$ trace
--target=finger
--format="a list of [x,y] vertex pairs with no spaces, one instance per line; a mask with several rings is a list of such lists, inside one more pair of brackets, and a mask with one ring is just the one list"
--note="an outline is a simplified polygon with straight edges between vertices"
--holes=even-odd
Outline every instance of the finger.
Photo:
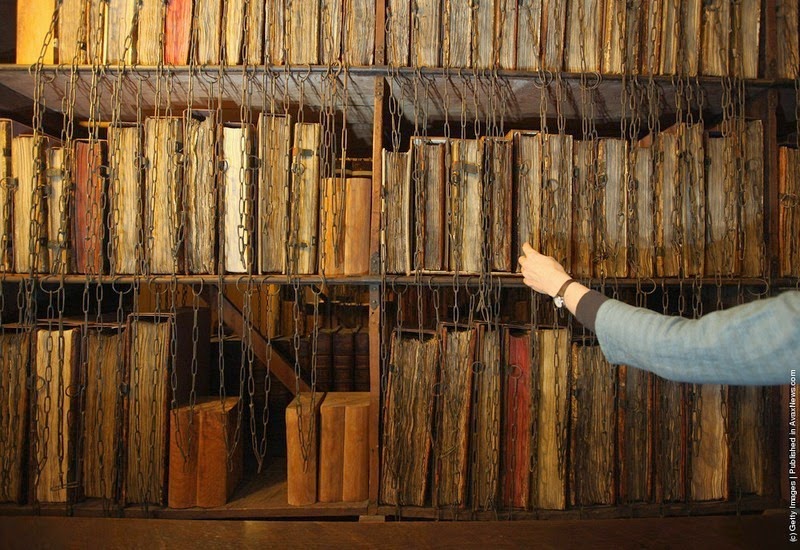
[[523,245],[523,251],[526,256],[534,257],[534,256],[538,255],[538,252],[532,248],[532,246],[527,242],[526,241]]
[[527,261],[527,257],[525,256],[520,256],[518,259],[519,264],[522,266],[524,266],[526,261]]

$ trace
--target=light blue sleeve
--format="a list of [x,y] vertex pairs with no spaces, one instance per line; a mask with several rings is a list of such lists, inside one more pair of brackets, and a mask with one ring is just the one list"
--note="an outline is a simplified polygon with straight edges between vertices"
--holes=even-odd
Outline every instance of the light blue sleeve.
[[607,300],[599,308],[596,320],[596,333],[603,352],[609,362],[642,368],[670,380],[697,383],[716,383],[738,385],[769,385],[788,384],[791,369],[800,369],[800,291],[788,291],[774,297],[707,314],[696,320],[662,315],[652,311],[631,306],[615,300]]

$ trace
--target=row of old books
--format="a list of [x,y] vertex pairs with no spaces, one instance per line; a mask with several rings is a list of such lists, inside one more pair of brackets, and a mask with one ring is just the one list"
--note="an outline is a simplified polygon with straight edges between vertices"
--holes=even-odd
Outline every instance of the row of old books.
[[[483,1],[473,6],[467,1],[416,0],[413,9],[407,0],[388,0],[386,33],[387,64],[395,66],[496,68],[514,70],[616,74],[757,77],[759,73],[759,50],[762,20],[761,2],[757,0],[668,1],[654,0],[532,0],[524,2],[509,0]],[[798,73],[798,0],[778,0],[776,10],[778,42],[776,74],[784,78],[795,78]]]
[[[244,0],[210,1],[174,0],[108,0],[35,0],[31,3],[19,4],[17,12],[17,64],[36,64],[41,59],[44,64],[95,64],[186,65],[190,63],[205,65],[259,65],[263,64],[280,65],[346,64],[355,66],[372,65],[374,52],[375,0],[321,0],[250,2]],[[51,21],[57,22],[51,31]]]
[[188,111],[181,117],[148,117],[143,124],[121,124],[108,127],[107,139],[73,140],[67,147],[30,135],[12,136],[10,121],[0,121],[0,142],[5,145],[0,170],[3,181],[16,183],[1,187],[2,269],[19,273],[157,274],[280,273],[342,275],[363,274],[369,272],[369,234],[372,190],[370,177],[352,177],[346,172],[333,177],[322,177],[325,167],[321,152],[324,131],[319,123],[293,123],[290,116],[259,115],[257,127],[243,123],[218,123],[215,113]]
[[[737,120],[727,132],[681,123],[636,142],[612,138],[578,140],[569,135],[514,130],[506,136],[474,139],[412,138],[410,152],[383,151],[385,271],[389,273],[409,273],[413,271],[504,272],[519,270],[516,260],[525,242],[553,257],[578,277],[762,276],[765,272],[764,247],[764,142],[762,122]],[[787,236],[791,234],[791,217],[786,217]]]
[[[191,395],[204,396],[208,390],[210,319],[208,310],[179,309],[173,314],[131,314],[125,324],[85,324],[64,320],[44,321],[34,329],[5,325],[0,336],[0,374],[3,394],[0,412],[0,476],[0,501],[52,503],[75,502],[84,498],[101,498],[123,503],[165,504],[171,409],[189,403]],[[192,334],[195,329],[200,337],[193,343]]]
[[295,340],[292,336],[273,339],[272,346],[299,367],[301,377],[309,382],[313,381],[317,391],[324,392],[369,392],[370,384],[369,359],[369,334],[364,328],[352,329],[341,327],[334,329],[319,329],[317,333],[300,336],[297,340],[297,348],[294,347]]
[[391,505],[469,507],[476,509],[550,509],[622,503],[725,500],[736,494],[766,494],[772,490],[768,481],[768,434],[761,427],[765,410],[774,405],[771,389],[684,385],[663,380],[638,369],[608,365],[598,346],[582,341],[572,341],[566,329],[536,329],[484,325],[455,327],[450,325],[432,334],[397,333],[392,342],[383,418],[381,501]]

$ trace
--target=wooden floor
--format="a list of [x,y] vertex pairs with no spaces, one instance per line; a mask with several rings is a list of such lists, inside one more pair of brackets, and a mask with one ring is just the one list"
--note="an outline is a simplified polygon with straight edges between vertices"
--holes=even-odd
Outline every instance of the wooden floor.
[[671,548],[712,550],[718,548],[780,548],[789,545],[789,521],[787,512],[775,511],[763,515],[567,521],[561,520],[481,522],[414,521],[392,522],[234,521],[44,517],[0,517],[0,546],[11,549],[48,548],[251,548],[487,548]]

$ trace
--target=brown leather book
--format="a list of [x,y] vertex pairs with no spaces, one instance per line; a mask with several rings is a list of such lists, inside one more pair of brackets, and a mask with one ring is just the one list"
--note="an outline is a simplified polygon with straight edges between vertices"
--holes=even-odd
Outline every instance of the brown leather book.
[[141,0],[138,12],[138,19],[136,53],[136,63],[143,65],[157,65],[163,61],[164,49],[164,26],[166,7],[164,0]]
[[183,177],[182,164],[175,162],[176,156],[183,153],[183,119],[179,115],[170,117],[148,117],[145,122],[144,134],[146,166],[144,178],[144,242],[146,266],[146,272],[152,274],[162,274],[181,273],[183,265],[182,251],[180,236],[180,217]]
[[532,440],[535,427],[535,416],[533,412],[536,408],[534,400],[537,396],[533,392],[533,383],[534,369],[532,363],[535,359],[532,331],[509,327],[504,330],[504,355],[505,369],[503,375],[503,419],[502,438],[500,450],[501,464],[500,478],[502,506],[508,508],[517,508],[528,509],[531,505],[531,459],[536,448],[536,441]]
[[501,436],[501,389],[502,385],[501,362],[502,343],[500,331],[481,323],[478,327],[477,356],[473,369],[475,396],[470,435],[471,492],[473,508],[477,509],[492,510],[497,509],[498,505],[500,465],[498,460],[499,456]]
[[222,222],[224,230],[221,239],[221,251],[225,273],[249,273],[253,271],[256,246],[254,242],[255,214],[255,193],[253,179],[253,169],[251,165],[254,147],[252,126],[244,123],[225,123],[219,131],[222,141],[222,158],[224,169],[222,176],[222,187],[223,207]]
[[655,275],[665,277],[678,277],[682,269],[681,246],[680,238],[683,231],[683,214],[682,205],[679,201],[681,194],[682,168],[680,160],[680,135],[672,127],[660,133],[656,139],[656,148],[659,161],[654,180],[654,185],[657,203],[655,225]]
[[360,327],[354,334],[354,390],[360,392],[370,391],[370,361],[369,332],[364,327]]
[[736,176],[731,166],[735,158],[735,140],[732,136],[724,137],[715,132],[708,132],[705,141],[705,179],[707,195],[706,213],[705,275],[735,276],[740,273],[741,265],[739,255],[739,205]]
[[569,474],[570,506],[609,505],[616,503],[617,487],[616,466],[617,462],[616,447],[616,408],[615,397],[618,391],[617,369],[606,361],[598,345],[582,345],[577,343],[572,345],[572,368],[570,372],[571,413],[570,432],[570,465]]
[[346,400],[345,394],[332,392],[327,394],[325,400],[320,408],[319,452],[318,467],[319,471],[318,488],[318,498],[320,502],[341,502],[344,467],[344,440]]
[[74,169],[73,178],[75,189],[73,229],[75,263],[77,272],[98,275],[105,273],[106,219],[104,204],[106,193],[106,180],[105,173],[107,144],[105,140],[90,141],[76,140],[73,144]]
[[320,408],[319,487],[319,502],[354,502],[368,499],[369,465],[368,429],[369,425],[369,393],[329,392]]
[[727,500],[729,496],[730,471],[730,452],[728,444],[730,436],[728,423],[725,419],[730,418],[730,409],[727,386],[706,384],[694,386],[691,414],[692,422],[688,448],[689,466],[689,498],[693,501]]
[[384,224],[385,228],[384,244],[386,249],[385,266],[386,273],[395,273],[406,274],[411,271],[411,175],[411,154],[407,152],[392,152],[384,149],[382,152],[384,200],[385,208],[385,217]]
[[[419,333],[399,334],[395,331],[392,335],[390,364],[394,366],[389,373],[384,410],[381,470],[380,499],[384,504],[423,506],[427,494],[432,427],[432,417],[440,342],[434,335],[427,333],[420,340]],[[410,431],[403,428],[409,422],[416,427]]]
[[572,136],[566,135],[547,134],[542,136],[542,154],[541,233],[540,252],[553,257],[569,271],[571,258],[572,198],[571,176],[573,171],[573,163]]
[[312,274],[317,272],[317,257],[320,175],[320,152],[322,129],[321,125],[316,123],[296,123],[294,130],[294,143],[292,159],[291,208],[289,230],[289,272],[293,274]]
[[653,424],[654,420],[653,401],[653,376],[645,371],[623,365],[619,366],[618,397],[617,450],[618,454],[619,500],[624,503],[641,502],[648,502],[652,500],[653,452]]
[[169,0],[166,6],[164,37],[164,62],[173,65],[184,65],[188,64],[192,30],[192,10],[193,4],[192,0]]
[[760,277],[766,275],[766,254],[764,236],[764,142],[763,123],[759,120],[753,121],[743,121],[743,131],[739,136],[743,158],[741,179],[742,199],[741,210],[742,252],[742,264],[741,275],[745,277]]
[[450,139],[450,187],[448,229],[449,270],[454,272],[479,273],[483,271],[483,246],[485,237],[483,219],[483,174],[484,168],[483,139],[478,140]]
[[333,392],[349,392],[354,391],[354,333],[352,329],[341,328],[332,334],[332,370],[333,378],[331,388]]
[[38,382],[31,396],[30,483],[31,487],[30,500],[34,502],[55,503],[73,502],[79,496],[76,487],[78,476],[78,442],[79,392],[74,391],[80,384],[80,366],[79,361],[80,333],[78,329],[58,330],[57,323],[52,322],[35,331],[36,344],[33,370]]
[[370,263],[369,237],[371,228],[372,179],[365,177],[353,177],[345,179],[345,206],[344,229],[345,234],[343,271],[345,275],[363,275],[369,273]]
[[[56,7],[56,0],[35,0],[31,2],[17,4],[16,35],[16,63],[22,65],[31,65],[39,62],[46,37],[50,29]],[[55,42],[51,37],[40,60],[45,64],[51,64],[55,62],[54,48]]]
[[47,244],[50,272],[60,274],[73,273],[75,269],[74,260],[74,252],[72,242],[74,205],[74,195],[72,181],[72,171],[67,169],[67,150],[61,146],[48,148],[46,154],[47,158],[46,181],[49,189],[46,197],[47,211]]
[[512,221],[513,161],[513,141],[505,138],[487,138],[485,153],[490,155],[486,165],[490,167],[490,173],[486,179],[488,186],[484,194],[488,193],[490,208],[488,219],[489,223],[488,240],[489,247],[488,270],[506,272],[511,271],[513,266],[511,250]]
[[196,407],[198,421],[196,505],[200,507],[217,507],[225,505],[231,497],[242,476],[243,464],[243,441],[235,441],[238,416],[239,397],[234,396],[221,400],[217,397],[206,400]]
[[[655,221],[658,216],[656,199],[658,186],[653,175],[655,161],[654,154],[654,147],[641,144],[630,149],[628,164],[631,174],[630,180],[631,184],[630,196],[631,208],[635,210],[636,221],[635,226],[629,221],[632,248],[634,255],[630,260],[631,275],[639,277],[651,277],[655,275],[655,269],[656,237]],[[672,208],[667,215],[672,216]]]
[[687,469],[687,413],[685,399],[686,390],[685,385],[665,380],[657,377],[654,384],[654,426],[653,437],[654,443],[653,452],[654,498],[656,502],[680,502],[686,498]]
[[169,439],[168,504],[169,508],[189,508],[197,505],[198,476],[198,457],[199,415],[196,411],[196,406],[188,405],[170,411],[169,421],[170,429]]
[[[148,503],[158,505],[166,504],[169,419],[169,406],[182,406],[189,403],[191,395],[204,395],[208,394],[210,349],[210,312],[206,309],[197,310],[196,328],[193,308],[178,308],[175,314],[153,314],[135,313],[129,316],[127,325],[129,366],[124,383],[129,387],[124,401],[125,429],[123,440],[125,472],[122,503]],[[198,336],[195,344],[192,335],[196,330]]]
[[[594,273],[595,253],[595,198],[597,175],[597,142],[593,140],[574,141],[573,147],[574,159],[575,210],[577,215],[573,216],[572,276],[587,278],[592,277]],[[519,189],[520,194],[524,194],[527,190]]]
[[342,485],[342,501],[347,502],[357,502],[366,501],[369,497],[369,488],[370,468],[369,463],[370,397],[368,392],[357,394],[351,392],[352,397],[345,411],[343,480]]
[[641,50],[641,36],[646,26],[645,12],[641,8],[641,3],[632,3],[626,1],[626,13],[625,18],[626,22],[624,38],[625,42],[624,49],[623,72],[627,74],[639,74],[641,67],[641,58],[643,54]]
[[319,252],[319,259],[320,271],[326,276],[342,275],[344,271],[344,259],[346,232],[344,227],[346,210],[345,181],[341,176],[321,179],[321,195],[320,224],[319,237],[320,241]]
[[411,18],[412,11],[410,2],[403,0],[388,0],[387,5],[387,21],[385,29],[386,35],[385,41],[386,47],[386,64],[392,66],[408,66],[410,62]]
[[351,66],[367,66],[372,65],[374,59],[376,3],[372,0],[344,0],[345,4],[344,17],[344,31],[343,50],[345,63]]
[[434,448],[435,478],[432,495],[434,506],[465,507],[467,495],[468,457],[469,432],[472,388],[472,366],[475,360],[475,351],[477,331],[475,327],[464,327],[444,326],[439,330],[443,343],[443,353],[440,369],[441,390],[436,400],[437,438]]
[[681,5],[679,28],[678,63],[678,73],[687,76],[695,76],[699,74],[702,22],[702,0],[684,0]]
[[744,495],[753,494],[763,496],[769,495],[773,489],[774,479],[772,475],[769,458],[770,449],[774,449],[775,440],[766,424],[767,411],[774,410],[776,398],[774,388],[753,386],[731,386],[729,390],[730,415],[729,424],[730,428],[731,468],[731,489],[735,495]]
[[11,146],[12,174],[18,186],[13,194],[13,243],[14,271],[18,273],[34,273],[47,272],[49,268],[49,256],[46,246],[46,203],[42,190],[45,179],[45,171],[41,168],[45,162],[45,153],[48,140],[44,138],[36,138],[31,135],[21,135],[13,138]]
[[642,24],[640,38],[640,67],[639,74],[644,75],[652,75],[659,74],[660,68],[660,57],[662,45],[662,13],[665,2],[662,0],[643,0],[639,3],[640,19]]
[[[515,216],[517,228],[513,256],[518,257],[522,255],[522,245],[527,242],[536,250],[541,250],[541,229],[542,185],[542,135],[536,132],[513,131],[515,167],[514,172],[514,186],[517,190]],[[516,272],[520,271],[521,267],[516,264]]]
[[320,407],[325,398],[325,394],[321,392],[313,393],[299,393],[286,409],[287,455],[287,490],[288,504],[297,506],[312,504],[317,501],[318,464]]
[[333,388],[333,342],[334,336],[338,333],[338,329],[320,329],[315,337],[310,333],[309,338],[310,349],[309,364],[310,368],[315,370],[316,374],[317,387],[319,391],[331,391]]
[[0,469],[7,474],[7,481],[0,485],[0,502],[11,502],[22,503],[24,496],[23,490],[25,477],[23,470],[27,432],[29,389],[25,378],[29,368],[30,349],[30,333],[18,328],[6,326],[6,330],[0,336],[0,374],[5,382],[2,387],[0,403],[0,433],[2,433],[3,451],[0,455]]
[[596,198],[598,208],[595,240],[598,262],[595,268],[595,277],[626,277],[628,273],[627,237],[628,229],[627,221],[628,203],[627,191],[628,185],[628,144],[625,139],[603,139],[598,140],[597,157],[598,161],[597,178],[598,184]]
[[115,275],[141,273],[144,244],[139,237],[142,228],[144,195],[143,191],[145,182],[144,173],[139,161],[143,146],[142,141],[143,134],[142,127],[134,124],[113,125],[108,129],[109,167],[108,187],[109,191],[109,209],[108,220],[110,247],[110,272]]
[[445,163],[449,143],[443,138],[426,138],[416,137],[412,139],[413,161],[412,178],[416,196],[414,200],[415,209],[414,216],[417,224],[421,226],[421,231],[416,232],[415,242],[414,268],[433,271],[445,270],[447,266],[445,255],[447,234],[446,223],[446,191],[447,173]]
[[[777,45],[776,60],[777,64],[776,71],[776,77],[781,78],[792,79],[797,78],[800,71],[798,65],[800,58],[800,31],[798,22],[800,6],[796,0],[776,0],[776,21]],[[19,24],[18,26],[18,37],[19,35]]]
[[731,2],[727,0],[716,0],[711,2],[704,2],[702,9],[702,44],[700,50],[700,73],[706,76],[724,76],[729,74],[730,68],[729,62],[730,48],[731,14]]
[[731,42],[731,67],[733,74],[742,78],[755,79],[758,75],[758,69],[761,21],[761,2],[757,0],[744,0],[740,2],[732,2],[732,33],[730,38]]
[[132,40],[129,44],[127,39],[134,36],[134,19],[136,7],[136,0],[109,0],[106,7],[105,18],[104,49],[104,62],[112,65],[121,64],[129,64],[135,59],[136,41]]
[[214,111],[193,111],[187,110],[184,114],[185,158],[184,179],[185,183],[184,191],[186,219],[185,224],[185,244],[187,269],[190,274],[212,274],[217,272],[216,238],[218,198],[216,180],[216,134],[217,130],[216,117]]
[[781,277],[795,277],[800,276],[800,245],[796,237],[800,232],[800,213],[797,200],[791,198],[800,196],[800,150],[795,148],[780,147],[778,154],[778,183],[780,195],[786,198],[780,203],[779,214],[779,247],[780,251],[779,270]]

